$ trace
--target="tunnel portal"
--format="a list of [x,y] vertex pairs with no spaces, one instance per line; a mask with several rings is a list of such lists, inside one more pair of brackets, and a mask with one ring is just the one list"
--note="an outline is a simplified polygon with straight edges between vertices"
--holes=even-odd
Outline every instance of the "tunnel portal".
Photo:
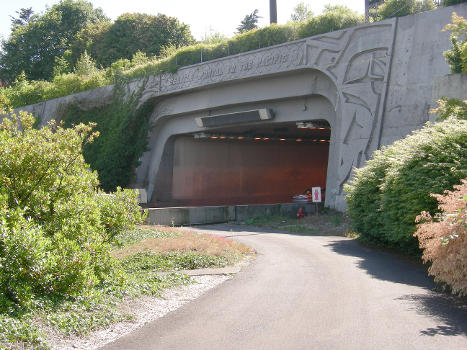
[[329,123],[323,119],[303,122],[274,123],[231,127],[202,132],[174,136],[170,146],[166,150],[164,155],[166,166],[161,175],[167,180],[158,182],[165,188],[159,187],[158,193],[164,193],[151,202],[151,206],[195,206],[288,203],[293,201],[293,196],[313,187],[319,186],[325,191],[331,129]]

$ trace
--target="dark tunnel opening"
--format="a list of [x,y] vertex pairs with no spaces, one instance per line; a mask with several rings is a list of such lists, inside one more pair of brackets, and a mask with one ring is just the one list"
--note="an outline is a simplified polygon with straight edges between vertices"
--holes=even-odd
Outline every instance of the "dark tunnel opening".
[[156,207],[179,206],[194,206],[289,203],[293,201],[293,196],[313,187],[321,187],[325,193],[327,169],[331,131],[329,123],[323,119],[305,122],[271,123],[260,125],[239,126],[219,129],[198,133],[176,136],[165,150],[165,167],[159,172],[156,190],[150,205]]

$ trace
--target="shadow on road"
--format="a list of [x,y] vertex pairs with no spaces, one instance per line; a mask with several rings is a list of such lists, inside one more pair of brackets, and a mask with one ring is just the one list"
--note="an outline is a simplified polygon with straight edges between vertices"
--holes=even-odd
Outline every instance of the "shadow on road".
[[357,264],[359,268],[364,269],[367,273],[376,278],[397,283],[401,283],[421,287],[430,291],[428,294],[409,294],[397,299],[410,302],[410,308],[414,310],[419,314],[428,315],[439,319],[439,325],[434,328],[429,328],[419,332],[423,335],[430,336],[439,335],[450,335],[467,334],[467,302],[457,297],[440,292],[433,291],[439,289],[431,277],[427,275],[426,267],[420,263],[403,257],[396,254],[365,247],[353,240],[337,240],[326,245],[336,253],[360,258]]
[[378,249],[364,246],[355,240],[342,237],[319,234],[288,232],[275,229],[244,226],[245,225],[220,224],[222,225],[197,226],[203,230],[213,230],[233,233],[225,236],[231,238],[247,236],[253,236],[273,234],[281,234],[307,236],[313,237],[320,236],[329,237],[329,241],[324,246],[338,254],[357,257],[357,266],[375,278],[387,281],[420,287],[427,290],[428,294],[408,294],[397,299],[408,303],[409,308],[422,315],[428,315],[439,320],[439,326],[419,331],[421,335],[428,336],[443,335],[450,336],[462,334],[467,334],[467,301],[439,291],[439,287],[434,282],[432,277],[427,275],[427,267],[416,260],[403,255]]
[[397,299],[411,302],[416,312],[423,315],[434,316],[439,319],[440,323],[438,326],[430,328],[420,331],[421,335],[430,336],[440,335],[451,336],[461,334],[467,334],[467,306],[464,300],[461,300],[454,296],[438,293],[432,293],[428,295],[424,294],[412,295],[406,295]]

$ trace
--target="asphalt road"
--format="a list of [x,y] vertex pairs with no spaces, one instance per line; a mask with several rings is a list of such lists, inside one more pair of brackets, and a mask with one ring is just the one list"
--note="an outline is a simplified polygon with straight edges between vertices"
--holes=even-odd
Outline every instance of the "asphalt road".
[[235,225],[216,225],[198,228],[204,231],[232,237],[257,249],[257,258],[234,278],[211,290],[198,299],[120,339],[101,349],[201,349],[205,350],[248,349],[348,349],[363,350],[404,349],[442,350],[467,349],[467,309],[457,299],[433,291],[434,285],[421,266],[389,253],[368,249],[349,239],[338,237],[276,233],[272,231],[262,231]]

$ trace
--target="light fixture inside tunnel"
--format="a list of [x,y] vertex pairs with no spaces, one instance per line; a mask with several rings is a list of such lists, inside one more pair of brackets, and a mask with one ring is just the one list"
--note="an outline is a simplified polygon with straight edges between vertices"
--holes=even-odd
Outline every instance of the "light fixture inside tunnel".
[[215,127],[229,125],[257,122],[261,121],[270,120],[274,118],[274,114],[272,110],[267,108],[251,110],[229,113],[210,116],[196,117],[195,121],[199,127]]
[[284,142],[288,141],[321,143],[330,142],[330,139],[313,139],[305,137],[280,137],[260,136],[262,135],[254,136],[228,135],[224,134],[216,134],[206,133],[202,132],[193,134],[194,139],[207,139],[219,141],[230,141],[230,142],[246,140],[247,141],[277,141]]
[[323,125],[323,122],[317,122],[305,121],[303,122],[296,122],[296,125],[298,129],[302,129],[319,130],[330,130],[330,128]]

